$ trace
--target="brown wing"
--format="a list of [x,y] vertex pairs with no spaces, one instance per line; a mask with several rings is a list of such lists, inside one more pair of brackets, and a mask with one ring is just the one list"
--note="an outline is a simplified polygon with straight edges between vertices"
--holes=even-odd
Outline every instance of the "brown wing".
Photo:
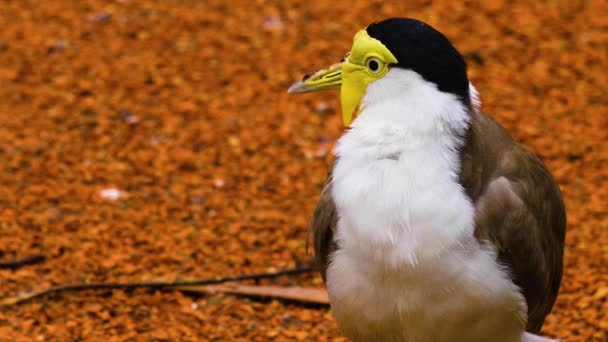
[[[499,262],[510,270],[514,283],[520,287],[528,306],[528,318],[527,331],[535,333],[539,332],[546,316],[551,310],[557,296],[562,276],[565,229],[566,220],[564,206],[558,186],[542,162],[526,150],[513,142],[505,131],[495,122],[484,116],[477,116],[475,120],[472,135],[469,139],[468,153],[461,178],[463,185],[474,202],[476,211],[476,227],[475,234],[478,239],[488,241],[496,247]],[[475,150],[475,157],[471,154]]]
[[330,174],[318,201],[310,224],[309,233],[312,233],[314,249],[315,263],[325,282],[326,276],[326,269],[329,261],[329,257],[336,248],[336,244],[333,240],[334,232],[336,228],[337,218],[336,210],[331,193],[332,178]]

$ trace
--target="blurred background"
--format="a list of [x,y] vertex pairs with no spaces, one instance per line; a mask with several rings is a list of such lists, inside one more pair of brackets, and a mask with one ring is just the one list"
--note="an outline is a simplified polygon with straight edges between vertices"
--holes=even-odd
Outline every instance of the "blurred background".
[[[354,33],[372,22],[395,16],[409,16],[424,20],[448,36],[468,61],[470,79],[480,92],[483,110],[496,118],[520,141],[543,159],[560,183],[567,204],[568,227],[564,278],[560,296],[542,332],[570,341],[608,341],[608,4],[604,1],[347,1],[83,0],[5,0],[0,3],[0,261],[43,253],[45,262],[15,270],[0,269],[0,298],[57,284],[203,277],[277,270],[309,261],[305,246],[308,221],[332,160],[331,147],[343,131],[337,92],[292,96],[285,93],[290,84],[306,73],[336,62],[349,50]],[[0,341],[344,341],[327,309],[274,301],[258,301],[223,295],[190,297],[179,292],[115,291],[73,293],[0,309]],[[323,287],[319,276],[283,277],[271,283]]]

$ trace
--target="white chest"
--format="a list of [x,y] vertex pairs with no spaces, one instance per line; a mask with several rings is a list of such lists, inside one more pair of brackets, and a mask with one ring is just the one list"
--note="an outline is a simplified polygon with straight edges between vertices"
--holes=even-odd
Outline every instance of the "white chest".
[[[497,336],[493,341],[519,341],[525,325],[525,303],[520,293],[496,262],[494,254],[474,238],[474,207],[457,181],[459,161],[448,136],[406,136],[401,130],[388,126],[368,127],[364,130],[355,128],[342,137],[336,150],[338,157],[333,173],[333,194],[339,218],[336,237],[339,249],[332,257],[327,273],[327,284],[334,316],[345,334],[354,341],[486,341],[489,336]],[[369,144],[374,139],[382,143]]]

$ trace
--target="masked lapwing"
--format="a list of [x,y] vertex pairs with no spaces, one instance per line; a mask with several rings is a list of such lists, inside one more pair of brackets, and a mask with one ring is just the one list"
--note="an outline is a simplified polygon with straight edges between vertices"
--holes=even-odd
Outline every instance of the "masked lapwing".
[[540,160],[514,141],[503,127],[480,111],[477,92],[468,80],[466,62],[445,36],[427,24],[413,19],[395,18],[372,24],[355,35],[352,47],[341,62],[304,77],[289,89],[296,93],[339,88],[343,119],[348,128],[333,148],[336,159],[314,212],[311,227],[314,243],[315,258],[328,290],[333,315],[344,334],[355,342],[396,341],[548,341],[537,335],[556,299],[561,282],[565,228],[565,210],[558,185]]

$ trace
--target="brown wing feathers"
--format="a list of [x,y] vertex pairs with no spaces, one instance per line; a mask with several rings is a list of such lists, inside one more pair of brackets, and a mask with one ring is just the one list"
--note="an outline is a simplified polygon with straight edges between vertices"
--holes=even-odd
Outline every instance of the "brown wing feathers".
[[331,253],[337,248],[333,238],[337,220],[337,214],[331,193],[332,176],[330,175],[322,191],[313,214],[312,220],[310,226],[310,231],[313,237],[315,263],[324,281],[325,279],[325,273]]
[[505,130],[494,121],[483,114],[473,114],[471,127],[463,153],[463,167],[461,177],[461,183],[475,204],[476,212],[476,223],[475,236],[482,241],[487,241],[495,247],[499,262],[508,268],[514,283],[520,287],[528,305],[528,320],[527,331],[538,332],[556,300],[562,274],[563,250],[565,231],[565,210],[558,186],[542,162],[526,150],[514,143]]

